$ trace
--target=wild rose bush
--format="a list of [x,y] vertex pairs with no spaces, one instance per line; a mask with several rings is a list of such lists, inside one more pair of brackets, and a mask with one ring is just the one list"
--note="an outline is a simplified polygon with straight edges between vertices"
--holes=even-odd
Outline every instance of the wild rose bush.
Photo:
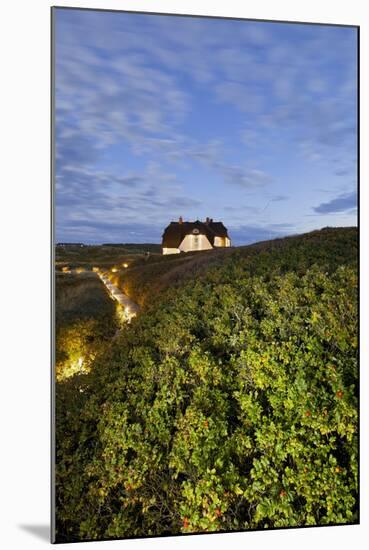
[[357,377],[357,277],[354,245],[337,266],[330,249],[325,258],[301,255],[301,261],[288,270],[290,244],[287,255],[273,249],[245,258],[237,255],[180,288],[166,290],[156,303],[152,303],[94,364],[90,374],[73,377],[57,386],[57,469],[57,541],[279,527],[353,523],[357,522]]

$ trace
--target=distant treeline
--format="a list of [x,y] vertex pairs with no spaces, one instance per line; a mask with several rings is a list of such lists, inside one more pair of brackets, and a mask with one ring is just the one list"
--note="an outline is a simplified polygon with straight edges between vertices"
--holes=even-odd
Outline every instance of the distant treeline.
[[161,248],[162,248],[160,244],[148,243],[104,243],[100,246],[111,247],[122,247],[129,250],[134,248],[134,250],[138,249],[142,250],[142,249],[150,251],[161,252]]
[[75,268],[79,266],[89,269],[95,266],[103,267],[115,266],[127,262],[132,263],[151,256],[152,255],[161,255],[161,249],[160,245],[152,244],[119,244],[115,243],[113,244],[91,245],[86,246],[76,245],[57,246],[55,256],[57,267],[69,266]]

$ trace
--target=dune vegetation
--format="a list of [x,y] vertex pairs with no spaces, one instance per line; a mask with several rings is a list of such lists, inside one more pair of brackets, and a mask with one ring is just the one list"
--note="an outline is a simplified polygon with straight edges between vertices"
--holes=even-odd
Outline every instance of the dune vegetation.
[[111,339],[119,325],[119,320],[116,306],[110,298],[101,282],[93,272],[88,272],[77,274],[56,274],[55,295],[55,311],[56,315],[55,322],[55,359],[56,377],[59,381],[79,373],[85,373],[89,371],[97,355],[102,353],[110,344]]
[[89,371],[60,380],[56,389],[56,532],[57,542],[157,535],[353,523],[358,522],[358,358],[357,229],[335,228],[233,249],[223,254],[217,251],[162,260],[151,259],[116,274],[121,286],[143,307],[139,315],[93,359]]

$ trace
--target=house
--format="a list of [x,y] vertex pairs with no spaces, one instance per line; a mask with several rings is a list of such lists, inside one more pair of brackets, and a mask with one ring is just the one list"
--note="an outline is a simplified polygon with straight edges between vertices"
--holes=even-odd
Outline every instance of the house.
[[228,235],[227,229],[222,222],[214,222],[213,219],[207,218],[205,222],[197,220],[194,222],[184,222],[181,216],[177,222],[171,222],[166,228],[163,234],[162,243],[162,250],[163,254],[173,254],[183,252],[198,251],[221,247],[231,247],[231,242]]

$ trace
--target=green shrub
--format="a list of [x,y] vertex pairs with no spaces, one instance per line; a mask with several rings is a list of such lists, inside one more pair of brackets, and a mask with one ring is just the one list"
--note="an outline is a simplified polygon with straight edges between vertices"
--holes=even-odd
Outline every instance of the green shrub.
[[[201,278],[163,292],[156,304],[152,303],[95,362],[90,374],[57,384],[57,541],[277,527],[357,523],[357,277],[354,254],[349,249],[337,265],[330,238],[317,246],[320,261],[315,263],[316,254],[308,250],[309,242],[298,240],[247,256],[233,255],[221,266],[212,268]],[[324,255],[324,242],[329,249]]]

